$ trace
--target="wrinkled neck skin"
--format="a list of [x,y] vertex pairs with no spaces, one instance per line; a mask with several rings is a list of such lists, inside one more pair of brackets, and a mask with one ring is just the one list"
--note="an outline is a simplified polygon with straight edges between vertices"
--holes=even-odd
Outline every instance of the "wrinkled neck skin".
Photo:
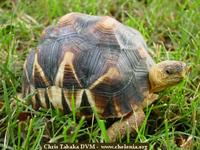
[[166,88],[166,84],[161,80],[162,78],[162,73],[160,73],[156,66],[156,64],[152,66],[149,72],[150,89],[150,93],[158,92],[164,90]]

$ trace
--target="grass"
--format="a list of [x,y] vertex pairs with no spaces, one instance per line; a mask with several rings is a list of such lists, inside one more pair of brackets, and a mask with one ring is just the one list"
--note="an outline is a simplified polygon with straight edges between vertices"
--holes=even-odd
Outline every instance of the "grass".
[[[130,26],[140,31],[146,39],[150,52],[153,56],[156,62],[168,59],[183,60],[190,66],[191,70],[185,81],[177,86],[160,93],[159,100],[154,104],[145,109],[146,116],[145,121],[142,126],[137,135],[127,135],[126,139],[119,140],[124,143],[129,142],[146,142],[150,143],[150,149],[181,149],[180,146],[184,144],[186,149],[198,149],[200,146],[200,66],[200,19],[199,11],[200,1],[178,0],[171,1],[165,0],[145,0],[141,1],[119,0],[115,1],[109,0],[87,0],[83,1],[79,0],[37,0],[33,1],[17,0],[0,1],[0,80],[0,147],[3,149],[38,149],[42,143],[49,142],[106,142],[105,121],[93,118],[90,124],[83,118],[76,121],[74,112],[68,116],[60,114],[57,110],[48,110],[35,111],[31,107],[17,98],[17,93],[21,92],[22,69],[23,63],[30,48],[36,46],[40,37],[40,34],[45,27],[56,22],[62,15],[73,11],[96,15],[109,15],[114,17],[125,24]],[[29,111],[34,115],[25,121],[19,120],[20,112]]]

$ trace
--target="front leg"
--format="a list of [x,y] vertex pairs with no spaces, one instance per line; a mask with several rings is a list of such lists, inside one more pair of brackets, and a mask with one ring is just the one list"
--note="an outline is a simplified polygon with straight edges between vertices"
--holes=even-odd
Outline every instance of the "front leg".
[[116,142],[119,137],[119,135],[122,139],[126,134],[128,130],[131,134],[132,133],[136,132],[141,125],[145,117],[145,115],[142,109],[138,107],[136,108],[134,108],[132,112],[126,115],[123,119],[118,121],[114,123],[108,128],[107,132],[109,139],[110,143]]

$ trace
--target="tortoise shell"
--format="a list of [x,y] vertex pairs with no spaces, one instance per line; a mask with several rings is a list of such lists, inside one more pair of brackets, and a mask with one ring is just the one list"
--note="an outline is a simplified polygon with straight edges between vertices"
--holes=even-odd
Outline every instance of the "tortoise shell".
[[62,17],[57,24],[57,25],[49,27],[43,31],[40,42],[36,49],[31,50],[24,64],[24,75],[22,92],[24,97],[31,93],[35,92],[34,96],[32,96],[31,101],[34,108],[44,107],[49,108],[51,107],[60,109],[69,114],[72,110],[72,101],[74,100],[76,108],[80,108],[80,113],[87,116],[92,114],[92,110],[91,108],[95,106],[97,112],[102,118],[120,117],[132,111],[132,107],[141,103],[148,94],[149,88],[150,86],[148,76],[149,69],[154,62],[147,52],[147,47],[143,38],[139,32],[127,26],[108,16],[94,16],[78,13],[71,13]]

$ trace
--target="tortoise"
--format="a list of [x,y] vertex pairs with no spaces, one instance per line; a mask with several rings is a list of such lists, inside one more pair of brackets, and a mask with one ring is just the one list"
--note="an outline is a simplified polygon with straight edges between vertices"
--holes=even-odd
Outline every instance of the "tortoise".
[[48,108],[56,108],[61,110],[68,115],[72,110],[72,96],[74,96],[75,106],[78,110],[80,116],[91,116],[94,112],[94,108],[100,118],[106,119],[111,118],[121,118],[110,126],[107,130],[110,142],[116,141],[118,134],[125,136],[127,128],[133,133],[142,123],[145,116],[143,109],[155,101],[158,97],[157,92],[163,90],[168,87],[175,85],[183,80],[187,69],[186,65],[183,61],[166,60],[156,64],[150,55],[145,41],[140,32],[123,24],[111,17],[107,16],[95,16],[78,13],[70,13],[61,17],[56,25],[47,27],[42,33],[40,42],[36,48],[31,50],[25,61],[23,71],[23,78],[22,93],[24,97],[35,91],[35,96],[32,96],[31,101],[33,108],[37,109],[41,107]]

